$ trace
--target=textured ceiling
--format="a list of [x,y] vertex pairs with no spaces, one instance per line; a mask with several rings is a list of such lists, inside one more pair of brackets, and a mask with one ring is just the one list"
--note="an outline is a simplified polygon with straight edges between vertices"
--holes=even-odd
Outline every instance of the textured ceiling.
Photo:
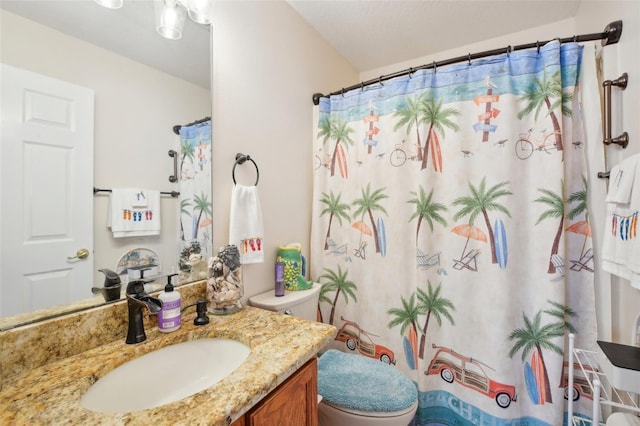
[[498,1],[476,0],[366,0],[335,1],[323,0],[288,0],[292,7],[305,19],[359,71],[365,71],[431,54],[573,17],[576,13],[580,0],[504,0]]
[[[289,0],[288,3],[360,72],[428,55],[575,16],[580,0],[503,0],[497,1],[477,0]],[[0,8],[4,9],[64,32],[204,87],[209,87],[210,69],[210,27],[194,24],[187,18],[183,39],[176,41],[163,39],[155,33],[153,2],[149,0],[125,0],[123,8],[116,10],[109,10],[99,6],[92,0],[0,0]]]

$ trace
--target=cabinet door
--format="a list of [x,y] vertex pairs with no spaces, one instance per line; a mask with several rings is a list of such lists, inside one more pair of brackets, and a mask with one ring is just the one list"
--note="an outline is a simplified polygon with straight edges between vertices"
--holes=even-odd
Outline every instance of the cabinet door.
[[318,426],[317,411],[317,359],[314,357],[276,389],[255,407],[247,413],[245,418],[247,426]]

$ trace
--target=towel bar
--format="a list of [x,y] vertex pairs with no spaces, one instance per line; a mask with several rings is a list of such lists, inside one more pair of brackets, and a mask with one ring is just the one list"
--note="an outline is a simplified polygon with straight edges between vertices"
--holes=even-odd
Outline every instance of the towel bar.
[[628,81],[628,73],[623,73],[618,79],[612,80],[607,80],[602,83],[604,88],[604,112],[605,116],[604,125],[604,133],[605,137],[603,141],[604,145],[617,144],[623,148],[627,147],[629,139],[627,132],[623,132],[620,136],[613,138],[611,136],[611,87],[614,86],[619,87],[622,91],[626,88]]
[[[171,191],[169,192],[160,192],[161,195],[169,195],[174,198],[177,198],[180,194],[180,192],[175,191]],[[112,190],[110,189],[103,189],[95,187],[93,187],[93,191],[94,195],[99,192],[112,192]]]
[[178,181],[177,172],[177,165],[178,153],[174,150],[168,150],[168,155],[173,158],[173,166],[174,170],[173,175],[169,175],[169,180],[170,182],[174,183]]

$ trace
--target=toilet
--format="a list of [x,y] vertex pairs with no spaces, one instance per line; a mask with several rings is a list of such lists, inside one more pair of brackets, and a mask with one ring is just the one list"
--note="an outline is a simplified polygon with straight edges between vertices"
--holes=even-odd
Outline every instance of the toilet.
[[[418,406],[417,389],[414,383],[394,367],[374,359],[330,349],[321,355],[318,360],[318,393],[322,398],[318,407],[319,426],[407,426],[413,419]],[[249,298],[249,304],[255,307],[292,315],[314,321],[316,320],[319,294],[321,285],[315,282],[310,290],[286,291],[285,296],[275,297],[273,290]]]

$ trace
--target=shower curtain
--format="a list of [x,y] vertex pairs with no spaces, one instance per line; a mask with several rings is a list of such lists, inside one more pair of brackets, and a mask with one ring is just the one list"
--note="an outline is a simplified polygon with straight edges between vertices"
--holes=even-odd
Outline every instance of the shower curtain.
[[[179,266],[181,271],[180,282],[200,279],[189,272],[199,257],[206,260],[212,255],[212,202],[210,197],[212,193],[211,180],[211,120],[180,127],[180,148],[178,168],[180,187],[180,195]],[[196,258],[191,257],[195,254]]]
[[435,69],[429,69],[320,100],[314,132],[314,182],[310,272],[313,279],[322,284],[318,318],[339,328],[331,347],[389,363],[412,379],[420,392],[416,424],[557,425],[565,423],[565,394],[574,398],[577,412],[591,413],[591,396],[588,390],[565,390],[567,373],[566,333],[576,333],[577,346],[592,348],[596,339],[593,279],[594,262],[587,202],[587,178],[579,84],[582,46],[555,41],[536,49],[520,51]]

